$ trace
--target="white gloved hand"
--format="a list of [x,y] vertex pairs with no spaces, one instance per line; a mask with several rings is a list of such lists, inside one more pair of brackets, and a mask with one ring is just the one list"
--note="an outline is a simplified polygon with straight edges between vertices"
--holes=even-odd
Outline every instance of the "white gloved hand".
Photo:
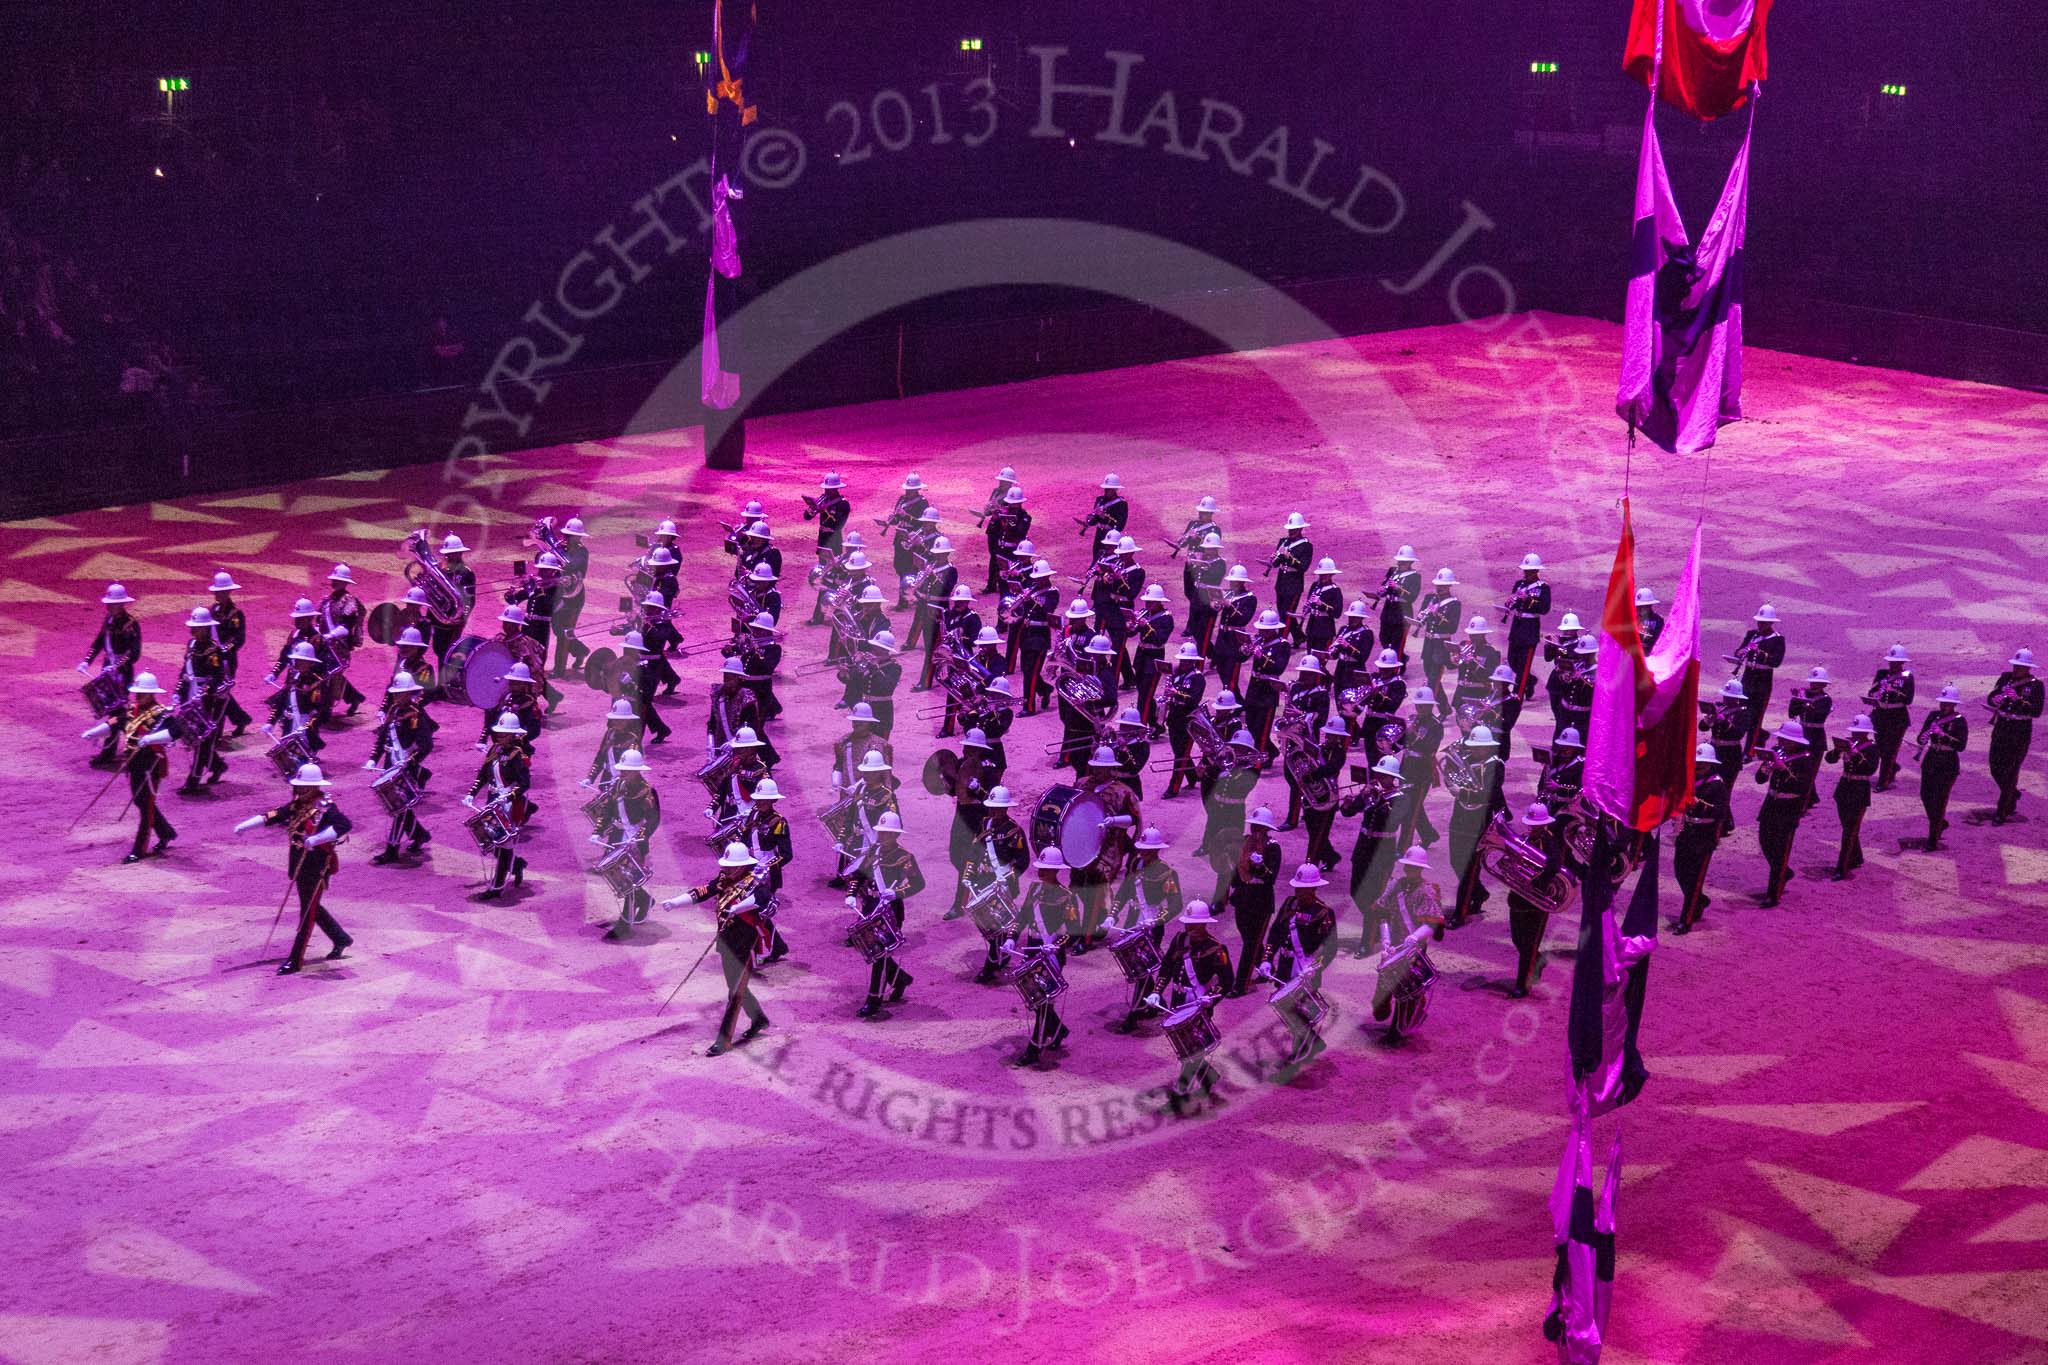
[[322,828],[305,839],[305,847],[309,848],[320,847],[335,842],[339,836],[336,831],[331,828]]
[[160,728],[144,736],[140,742],[146,746],[160,746],[168,744],[172,741],[173,737],[169,730]]
[[81,739],[88,739],[99,738],[111,732],[112,727],[110,723],[103,721],[82,732]]
[[240,834],[261,826],[265,823],[264,817],[259,815],[246,818],[234,826],[234,833]]

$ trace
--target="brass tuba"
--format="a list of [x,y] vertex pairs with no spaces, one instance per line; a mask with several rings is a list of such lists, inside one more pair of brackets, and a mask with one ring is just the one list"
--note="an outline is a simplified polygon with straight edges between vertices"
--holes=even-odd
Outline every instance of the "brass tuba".
[[447,576],[429,548],[427,531],[419,529],[408,535],[401,547],[413,557],[403,567],[403,574],[410,586],[421,588],[427,598],[427,613],[437,624],[450,627],[462,621],[467,613],[463,594],[454,581]]
[[1548,876],[1544,876],[1545,856],[1534,844],[1517,835],[1504,817],[1496,816],[1482,833],[1475,854],[1482,870],[1509,889],[1547,913],[1561,913],[1579,895],[1578,879],[1561,867]]

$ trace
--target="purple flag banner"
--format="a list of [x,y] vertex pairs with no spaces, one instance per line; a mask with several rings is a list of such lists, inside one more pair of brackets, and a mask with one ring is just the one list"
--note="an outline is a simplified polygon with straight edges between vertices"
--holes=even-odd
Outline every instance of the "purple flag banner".
[[1752,95],[1743,141],[1712,216],[1696,247],[1690,243],[1671,189],[1655,127],[1655,96],[1646,113],[1640,154],[1625,314],[1617,413],[1664,451],[1689,454],[1712,447],[1720,424],[1741,418],[1742,282],[1750,149],[1757,99]]

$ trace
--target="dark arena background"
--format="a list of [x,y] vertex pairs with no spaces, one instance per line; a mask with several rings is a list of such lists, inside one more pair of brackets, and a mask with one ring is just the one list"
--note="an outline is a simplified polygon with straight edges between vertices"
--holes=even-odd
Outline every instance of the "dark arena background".
[[29,1363],[283,1360],[2048,1361],[2048,846],[2041,837],[2048,321],[2044,25],[2019,3],[1678,0],[1270,5],[657,3],[451,6],[74,2],[0,14],[0,655],[12,665],[0,788],[0,1211],[13,1255],[0,1298],[0,1357]]

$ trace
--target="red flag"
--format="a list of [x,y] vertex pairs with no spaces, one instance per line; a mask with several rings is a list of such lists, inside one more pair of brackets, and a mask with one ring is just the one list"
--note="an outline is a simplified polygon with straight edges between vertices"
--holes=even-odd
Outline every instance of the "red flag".
[[1623,500],[1624,522],[1599,626],[1594,706],[1590,719],[1583,791],[1595,808],[1637,830],[1648,831],[1677,816],[1691,798],[1698,686],[1699,570],[1702,528],[1696,525],[1691,550],[1673,596],[1671,613],[1653,654],[1643,651],[1636,618],[1632,514],[1627,500]]
[[[1772,0],[1635,0],[1623,63],[1625,72],[1647,88],[1656,70],[1660,98],[1700,120],[1714,119],[1742,106],[1751,85],[1766,78],[1765,28]],[[1660,23],[1664,34],[1661,68],[1656,57]]]

